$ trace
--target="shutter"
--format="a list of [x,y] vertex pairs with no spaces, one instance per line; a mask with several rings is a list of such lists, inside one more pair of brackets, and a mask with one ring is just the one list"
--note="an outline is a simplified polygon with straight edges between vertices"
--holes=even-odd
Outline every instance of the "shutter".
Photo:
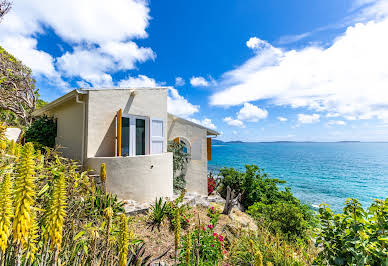
[[154,118],[150,119],[150,153],[153,154],[160,154],[164,152],[164,131],[165,127],[163,119],[157,119]]
[[122,125],[122,111],[120,108],[116,116],[116,156],[121,156],[121,143]]
[[200,139],[198,139],[194,141],[192,145],[192,160],[202,160],[202,140]]
[[211,138],[207,138],[207,160],[210,161],[212,156],[211,151]]
[[179,144],[180,140],[178,136],[177,139],[176,137],[173,141],[178,144]]

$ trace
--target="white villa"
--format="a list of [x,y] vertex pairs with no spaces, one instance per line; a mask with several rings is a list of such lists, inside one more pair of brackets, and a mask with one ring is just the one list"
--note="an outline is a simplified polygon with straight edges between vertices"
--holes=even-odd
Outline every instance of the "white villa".
[[186,191],[207,195],[207,161],[211,159],[211,138],[220,134],[216,131],[175,116],[167,112],[167,98],[168,88],[159,88],[137,88],[85,89],[74,90],[35,111],[33,116],[40,116],[44,114],[55,117],[57,121],[57,132],[56,143],[65,157],[80,161],[84,168],[99,169],[102,162],[107,164],[107,178],[106,185],[109,192],[116,193],[121,199],[131,199],[141,202],[151,201],[158,197],[173,197],[173,158],[172,153],[167,152],[167,144],[169,140],[177,141],[185,145],[185,149],[191,156],[186,171]]

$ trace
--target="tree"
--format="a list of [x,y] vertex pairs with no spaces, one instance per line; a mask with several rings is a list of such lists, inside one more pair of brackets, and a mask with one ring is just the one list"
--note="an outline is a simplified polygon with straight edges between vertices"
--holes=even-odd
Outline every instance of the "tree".
[[12,6],[10,2],[6,0],[2,0],[0,3],[0,23],[4,15],[8,13],[10,11],[11,7]]
[[37,89],[35,89],[35,81],[32,77],[32,71],[19,60],[7,52],[4,48],[0,46],[0,109],[11,111],[21,119],[25,125],[29,125],[32,121],[32,113],[36,108],[37,99],[39,95]]

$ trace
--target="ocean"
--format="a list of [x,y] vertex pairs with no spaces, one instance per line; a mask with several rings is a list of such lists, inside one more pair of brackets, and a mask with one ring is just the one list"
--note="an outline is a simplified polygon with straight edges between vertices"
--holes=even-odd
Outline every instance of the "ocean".
[[286,186],[290,187],[293,194],[303,202],[315,209],[322,203],[329,204],[332,210],[336,212],[342,212],[346,198],[356,198],[362,203],[363,207],[369,207],[374,199],[383,199],[388,197],[388,143],[340,142],[336,143],[228,143],[216,145],[212,144],[212,160],[208,162],[208,170],[216,172],[223,167],[232,167],[243,171],[245,164],[256,164],[272,177],[287,181]]

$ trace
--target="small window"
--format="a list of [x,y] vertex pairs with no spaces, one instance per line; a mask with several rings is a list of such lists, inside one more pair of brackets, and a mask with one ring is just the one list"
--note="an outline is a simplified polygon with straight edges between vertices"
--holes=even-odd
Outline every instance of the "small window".
[[190,154],[191,152],[190,146],[187,140],[180,138],[180,144],[184,145],[183,146],[183,152],[187,154]]

